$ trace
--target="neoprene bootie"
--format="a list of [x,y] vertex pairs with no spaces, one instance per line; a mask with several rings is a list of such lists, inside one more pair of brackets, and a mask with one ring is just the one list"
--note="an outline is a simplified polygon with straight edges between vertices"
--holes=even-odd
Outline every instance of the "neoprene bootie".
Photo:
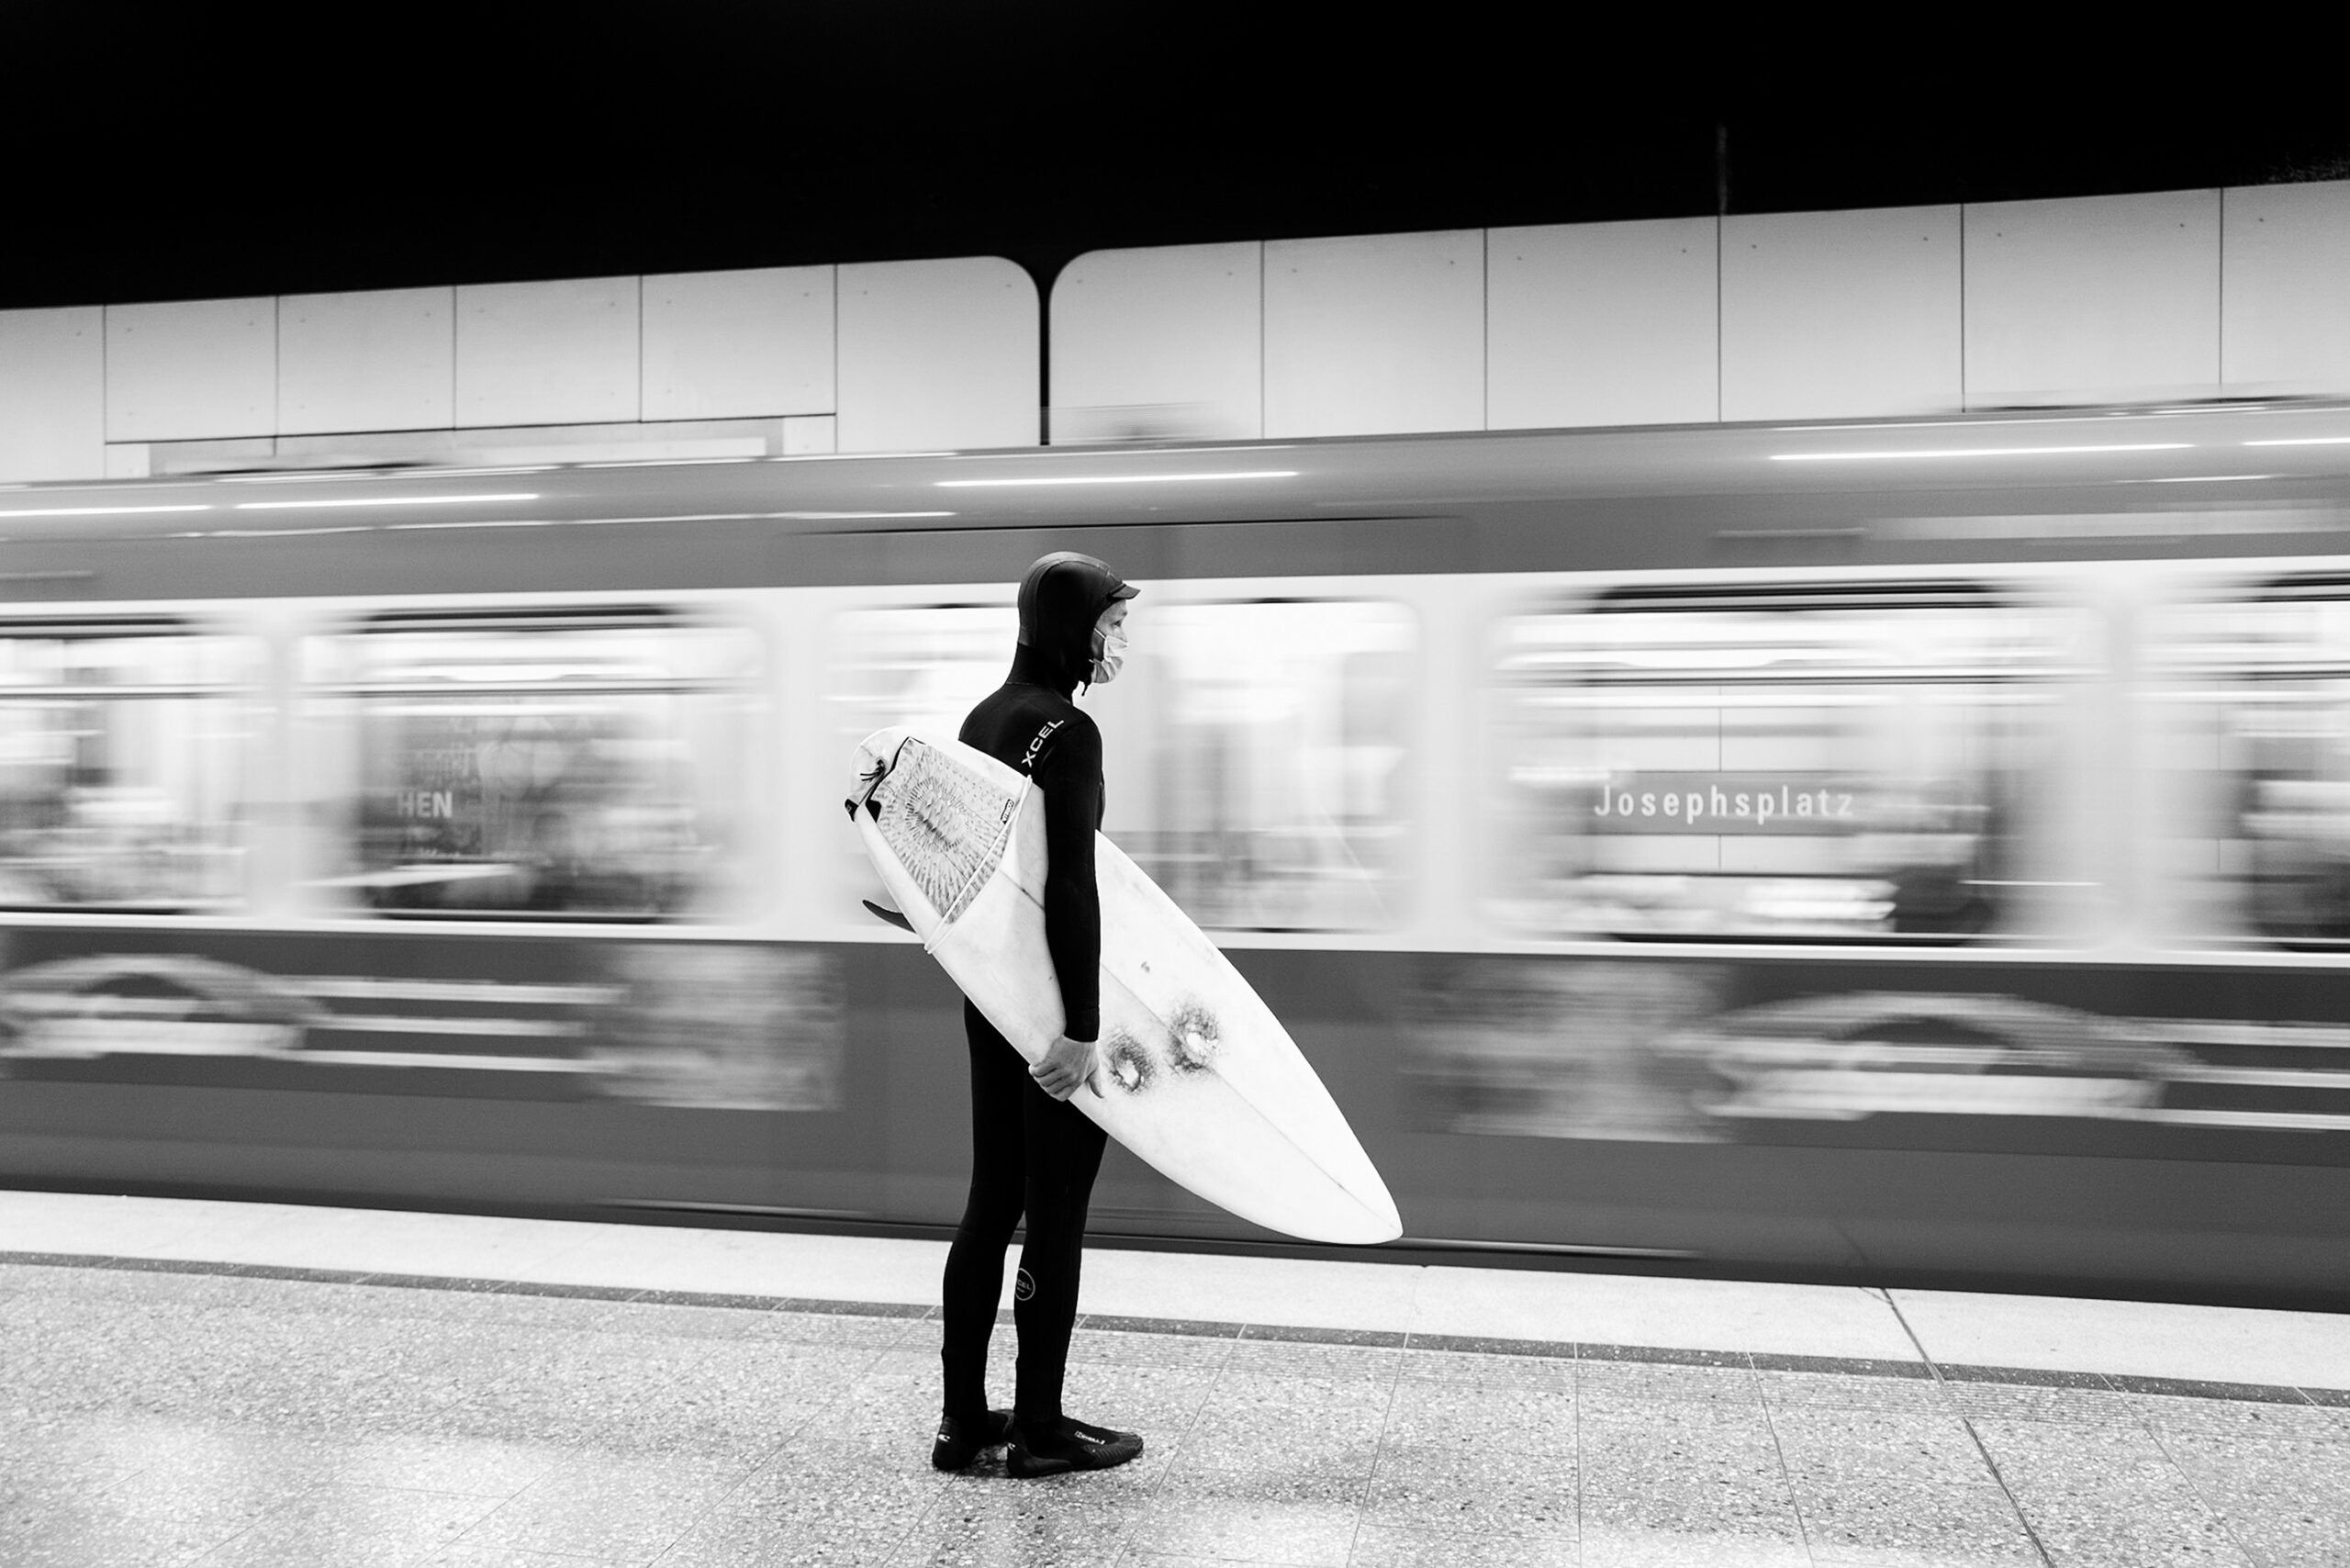
[[1015,1416],[1011,1426],[1005,1468],[1012,1476],[1025,1479],[1081,1471],[1107,1469],[1126,1463],[1142,1454],[1144,1444],[1140,1436],[1078,1422],[1064,1416],[1045,1423],[1024,1423]]
[[942,1471],[958,1471],[971,1464],[984,1450],[1002,1445],[1008,1439],[1013,1419],[1009,1411],[990,1410],[981,1421],[959,1420],[953,1417],[942,1416],[931,1455],[934,1467]]

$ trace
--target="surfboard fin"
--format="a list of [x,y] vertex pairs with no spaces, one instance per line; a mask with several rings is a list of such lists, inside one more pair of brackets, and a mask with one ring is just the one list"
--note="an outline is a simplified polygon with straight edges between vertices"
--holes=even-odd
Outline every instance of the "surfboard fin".
[[876,917],[890,924],[910,933],[914,930],[909,919],[901,912],[869,900],[860,900],[864,907]]

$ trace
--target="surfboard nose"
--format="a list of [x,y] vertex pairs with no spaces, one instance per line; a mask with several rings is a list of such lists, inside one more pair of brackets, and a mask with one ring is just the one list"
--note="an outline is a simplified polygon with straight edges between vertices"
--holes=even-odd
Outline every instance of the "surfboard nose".
[[[1396,1203],[1376,1168],[1359,1172],[1343,1187],[1361,1217],[1356,1225],[1349,1225],[1344,1237],[1333,1237],[1333,1241],[1342,1241],[1348,1246],[1376,1246],[1403,1235],[1403,1215],[1396,1212]],[[1365,1159],[1364,1165],[1370,1167],[1370,1159]]]
[[1358,1211],[1355,1215],[1336,1215],[1331,1234],[1312,1238],[1347,1245],[1376,1245],[1398,1239],[1404,1233],[1399,1213],[1391,1194],[1381,1182],[1375,1193],[1366,1193],[1350,1186],[1345,1193]]

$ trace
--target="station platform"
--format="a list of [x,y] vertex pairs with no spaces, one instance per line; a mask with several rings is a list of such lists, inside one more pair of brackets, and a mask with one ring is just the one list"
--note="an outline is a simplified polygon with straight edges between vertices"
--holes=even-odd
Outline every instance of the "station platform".
[[[1372,1568],[1485,1563],[1587,1568],[2212,1564],[2338,1568],[2350,1562],[2350,1316],[2125,1302],[1665,1279],[1599,1273],[1091,1249],[1067,1399],[1072,1414],[1143,1432],[1144,1457],[1115,1472],[1016,1482],[994,1454],[951,1476],[927,1462],[937,1410],[937,1242],[236,1204],[0,1192],[0,1562],[15,1568],[156,1565],[911,1565]],[[1010,1325],[998,1333],[990,1388],[1010,1394]]]

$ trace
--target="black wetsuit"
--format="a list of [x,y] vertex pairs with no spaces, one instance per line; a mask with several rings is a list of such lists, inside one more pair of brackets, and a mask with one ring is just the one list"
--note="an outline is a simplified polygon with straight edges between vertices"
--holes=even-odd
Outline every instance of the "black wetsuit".
[[[1027,1224],[1013,1305],[1020,1350],[1014,1409],[1024,1422],[1045,1423],[1059,1417],[1063,1377],[1078,1301],[1082,1242],[1091,1194],[1106,1137],[1072,1102],[1055,1101],[1035,1081],[1019,1052],[967,1001],[965,1010],[972,1092],[973,1170],[968,1203],[944,1271],[945,1414],[972,1424],[985,1420],[984,1369],[1009,1241],[1024,1213]],[[1043,792],[1047,862],[1044,903],[1047,942],[1060,988],[1069,1038],[1097,1038],[1100,918],[1092,843],[1103,812],[1102,748],[1098,728],[1069,699],[1077,681],[1066,640],[1019,647],[1007,682],[973,709],[958,738],[1034,778]],[[1090,633],[1091,611],[1077,635]]]

